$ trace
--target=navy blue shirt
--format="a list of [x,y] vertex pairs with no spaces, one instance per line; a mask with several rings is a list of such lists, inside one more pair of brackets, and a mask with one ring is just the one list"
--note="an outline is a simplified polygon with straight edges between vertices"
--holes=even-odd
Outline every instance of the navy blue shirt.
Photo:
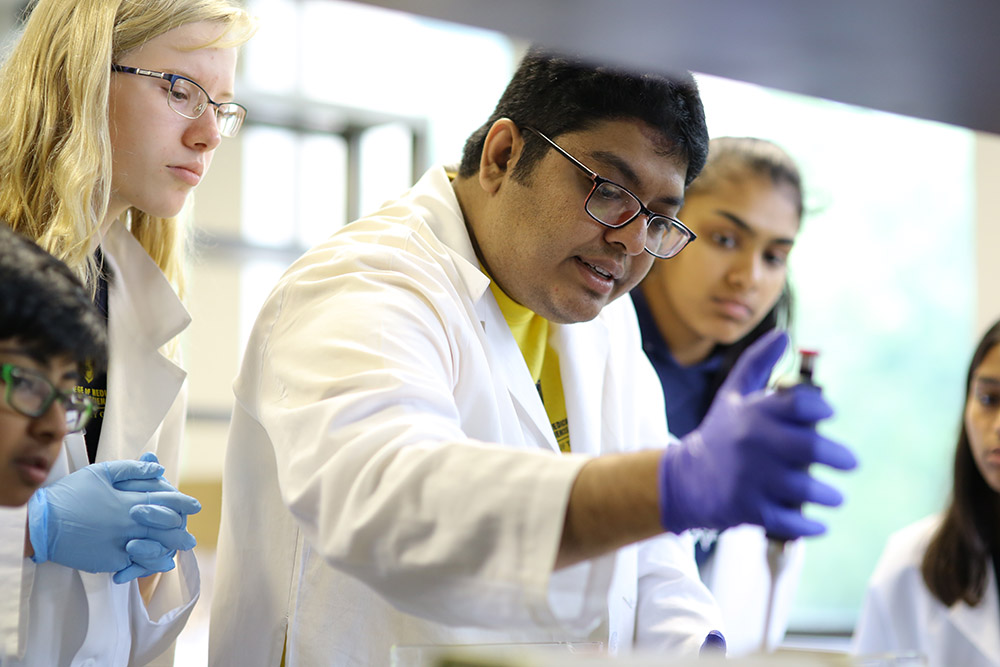
[[696,428],[704,418],[710,403],[709,393],[714,375],[720,367],[721,355],[715,352],[701,362],[688,366],[682,366],[673,357],[666,342],[660,333],[641,289],[637,287],[630,292],[637,313],[644,351],[656,370],[665,396],[667,420],[670,432],[680,439]]
[[[679,439],[696,428],[702,421],[711,402],[709,394],[715,373],[719,370],[722,360],[720,352],[713,352],[705,360],[689,366],[683,366],[676,361],[659,331],[641,288],[637,287],[630,292],[636,311],[640,328],[644,351],[657,372],[664,393],[669,431]],[[716,534],[711,531],[700,536],[695,545],[695,558],[699,567],[703,566],[714,551]]]

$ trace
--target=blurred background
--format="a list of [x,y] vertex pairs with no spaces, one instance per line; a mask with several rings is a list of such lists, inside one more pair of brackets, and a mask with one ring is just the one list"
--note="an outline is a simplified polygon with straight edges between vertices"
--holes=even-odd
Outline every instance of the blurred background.
[[[808,542],[805,570],[790,626],[799,642],[842,644],[851,632],[869,574],[890,532],[943,507],[963,397],[963,375],[977,337],[1000,312],[996,182],[1000,173],[1000,141],[995,135],[697,73],[712,135],[751,135],[772,139],[786,148],[803,167],[809,209],[789,266],[797,300],[793,342],[821,350],[816,375],[838,412],[823,429],[854,447],[862,463],[857,473],[835,479],[848,501],[838,512],[816,512],[831,526],[827,536]],[[182,489],[199,497],[206,509],[191,519],[206,580],[205,594],[178,648],[177,665],[204,665],[208,603],[233,381],[258,307],[284,269],[309,246],[408,187],[430,164],[458,162],[465,138],[488,117],[527,43],[498,33],[362,4],[336,0],[252,0],[247,4],[260,19],[260,30],[242,53],[236,99],[250,108],[245,130],[222,145],[195,201],[196,251],[190,269],[188,306],[194,320],[183,341],[190,382],[190,412],[181,473]],[[23,3],[4,0],[3,34],[11,38]]]

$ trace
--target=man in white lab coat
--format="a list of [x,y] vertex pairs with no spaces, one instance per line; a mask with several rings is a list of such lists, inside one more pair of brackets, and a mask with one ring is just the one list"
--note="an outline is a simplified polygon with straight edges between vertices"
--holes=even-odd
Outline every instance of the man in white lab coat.
[[840,496],[802,469],[813,461],[848,469],[854,462],[848,450],[815,434],[815,422],[831,413],[817,389],[765,396],[760,390],[785,341],[771,336],[750,355],[700,430],[670,448],[660,386],[640,347],[639,329],[627,294],[657,257],[672,257],[693,237],[674,216],[708,149],[704,115],[693,80],[634,75],[535,51],[524,59],[491,119],[469,139],[459,172],[432,168],[406,195],[334,235],[294,263],[267,300],[254,328],[235,390],[237,398],[228,447],[210,651],[211,665],[384,665],[394,645],[585,641],[619,653],[635,646],[676,656],[695,654],[720,621],[715,603],[700,582],[685,531],[694,526],[724,527],[751,521],[790,538],[823,530],[797,509],[804,500],[836,505]]

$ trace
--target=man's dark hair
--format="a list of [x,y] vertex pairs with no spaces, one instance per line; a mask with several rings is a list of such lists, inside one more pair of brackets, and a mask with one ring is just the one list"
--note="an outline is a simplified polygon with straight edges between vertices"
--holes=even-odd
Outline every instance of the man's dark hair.
[[66,265],[28,239],[13,231],[4,223],[0,221],[0,340],[17,339],[29,355],[43,362],[55,356],[65,355],[82,365],[90,361],[96,369],[103,369],[107,360],[107,339],[106,322],[91,301],[88,292]]
[[[649,73],[640,74],[623,69],[596,65],[574,58],[532,48],[521,62],[488,121],[471,135],[466,143],[459,171],[459,177],[470,177],[478,171],[485,138],[491,126],[500,118],[508,118],[521,127],[530,126],[555,139],[565,133],[588,129],[603,120],[638,119],[658,130],[670,144],[672,155],[687,163],[686,184],[690,184],[702,169],[708,152],[708,134],[703,107],[694,78],[690,74],[674,78]],[[526,132],[524,150],[518,161],[515,175],[526,179],[549,146],[538,137]]]

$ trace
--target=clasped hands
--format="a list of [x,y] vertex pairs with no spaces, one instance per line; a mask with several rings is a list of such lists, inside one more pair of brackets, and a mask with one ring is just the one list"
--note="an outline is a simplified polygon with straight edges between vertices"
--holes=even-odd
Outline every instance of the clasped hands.
[[91,572],[114,572],[113,581],[120,584],[142,576],[173,569],[176,551],[192,549],[197,541],[186,529],[187,516],[201,511],[201,505],[196,499],[179,492],[163,478],[164,469],[153,453],[145,453],[137,460],[117,460],[90,465],[38,490],[29,501],[28,510],[29,539],[34,553],[32,560],[37,563],[50,561],[75,569]]

